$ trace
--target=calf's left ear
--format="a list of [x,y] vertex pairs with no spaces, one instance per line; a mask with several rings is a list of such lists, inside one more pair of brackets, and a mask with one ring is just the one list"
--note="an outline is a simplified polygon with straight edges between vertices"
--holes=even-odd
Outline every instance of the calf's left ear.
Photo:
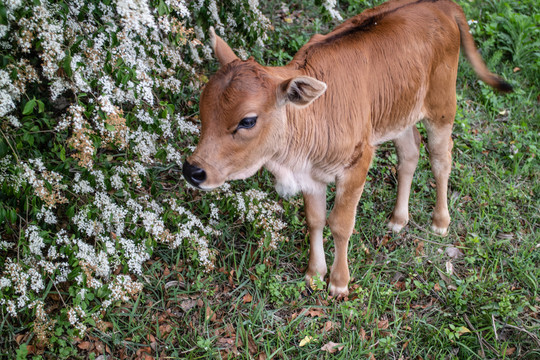
[[209,30],[209,35],[212,48],[217,58],[221,64],[223,66],[237,59],[238,58],[228,44],[215,33],[215,29],[211,26]]
[[300,76],[285,81],[281,83],[278,89],[278,102],[280,105],[284,105],[289,102],[300,107],[305,107],[311,103],[325,92],[328,86],[323,82],[311,77],[305,76]]

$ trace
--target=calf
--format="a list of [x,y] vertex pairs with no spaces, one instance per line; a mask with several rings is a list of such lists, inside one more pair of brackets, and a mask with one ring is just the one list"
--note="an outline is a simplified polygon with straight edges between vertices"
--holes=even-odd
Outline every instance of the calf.
[[393,0],[351,18],[327,35],[315,35],[299,51],[288,65],[280,67],[265,67],[252,60],[241,61],[223,40],[210,31],[212,47],[222,66],[206,85],[200,99],[201,139],[195,151],[183,165],[183,174],[192,185],[205,190],[216,188],[228,180],[248,178],[264,166],[276,177],[276,191],[285,196],[302,191],[310,237],[310,252],[306,278],[308,282],[314,275],[324,278],[327,268],[323,246],[323,231],[326,221],[326,187],[331,181],[336,183],[335,204],[327,220],[335,242],[335,257],[329,280],[329,290],[332,295],[347,295],[349,276],[347,256],[348,242],[353,230],[357,205],[363,190],[368,171],[376,146],[390,139],[394,142],[399,160],[397,200],[388,227],[399,232],[408,221],[408,202],[412,178],[418,161],[420,137],[415,124],[423,120],[427,132],[429,156],[437,187],[436,203],[432,218],[432,228],[437,234],[446,235],[450,220],[447,204],[447,186],[451,166],[452,130],[456,108],[456,81],[460,45],[481,80],[500,91],[511,91],[511,86],[489,71],[477,51],[462,9],[450,0]]

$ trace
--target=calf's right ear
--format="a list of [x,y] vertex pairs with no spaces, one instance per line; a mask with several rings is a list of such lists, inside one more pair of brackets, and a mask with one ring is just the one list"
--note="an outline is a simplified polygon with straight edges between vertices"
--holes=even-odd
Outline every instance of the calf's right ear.
[[310,104],[327,90],[327,84],[312,77],[304,76],[299,76],[294,78],[287,80],[280,84],[278,91],[278,102],[280,105],[284,105],[289,102],[299,107],[304,107]]
[[217,36],[213,27],[210,27],[209,31],[210,33],[209,35],[211,43],[211,46],[217,58],[222,66],[227,64],[232,61],[238,59],[238,58],[226,42],[218,36]]

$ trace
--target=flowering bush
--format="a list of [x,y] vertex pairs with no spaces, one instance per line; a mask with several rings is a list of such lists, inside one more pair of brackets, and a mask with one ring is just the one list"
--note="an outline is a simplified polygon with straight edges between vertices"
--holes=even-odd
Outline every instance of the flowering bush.
[[[200,195],[181,184],[173,185],[163,179],[178,177],[182,151],[191,148],[197,132],[195,99],[205,79],[196,66],[212,54],[205,42],[206,29],[212,24],[242,54],[243,48],[264,41],[270,23],[259,10],[257,0],[234,0],[221,5],[214,0],[57,1],[9,0],[0,4],[0,312],[2,317],[34,316],[33,329],[39,341],[46,342],[58,322],[69,323],[81,336],[90,326],[99,326],[107,309],[138,294],[143,286],[141,279],[144,264],[158,245],[183,249],[194,266],[209,270],[213,268],[216,255],[210,240],[220,236],[218,218],[223,207],[231,218],[238,218],[257,228],[263,246],[274,247],[279,240],[281,207],[259,191],[233,192],[227,187],[211,194]],[[52,292],[62,295],[63,309],[47,309]],[[209,213],[187,201],[195,195],[211,208]]]

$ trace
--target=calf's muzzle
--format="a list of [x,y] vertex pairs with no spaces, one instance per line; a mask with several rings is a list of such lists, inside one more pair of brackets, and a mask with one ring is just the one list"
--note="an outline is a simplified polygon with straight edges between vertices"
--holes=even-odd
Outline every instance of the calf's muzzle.
[[186,160],[183,165],[183,169],[182,170],[184,178],[192,185],[199,188],[201,184],[206,180],[207,176],[205,170],[191,164]]

